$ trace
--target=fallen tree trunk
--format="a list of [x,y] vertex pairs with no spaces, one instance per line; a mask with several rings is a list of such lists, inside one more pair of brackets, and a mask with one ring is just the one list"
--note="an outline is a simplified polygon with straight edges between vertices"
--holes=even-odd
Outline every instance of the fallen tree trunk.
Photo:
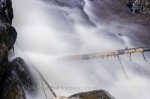
[[150,51],[150,48],[145,47],[142,47],[138,48],[134,48],[124,49],[111,51],[101,52],[93,53],[81,54],[75,55],[65,56],[61,58],[72,60],[86,60],[98,58],[103,58],[113,56],[117,56],[126,54],[130,54],[130,55],[134,53],[142,53],[144,56],[144,52],[146,52]]

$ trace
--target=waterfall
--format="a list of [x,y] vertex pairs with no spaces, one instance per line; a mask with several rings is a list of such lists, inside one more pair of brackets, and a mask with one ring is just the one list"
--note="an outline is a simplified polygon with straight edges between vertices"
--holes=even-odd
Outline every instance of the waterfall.
[[[103,51],[119,49],[129,47],[136,47],[144,44],[135,36],[139,34],[131,34],[140,28],[137,24],[131,23],[129,19],[127,22],[122,22],[119,16],[109,12],[108,13],[113,15],[106,20],[102,19],[101,14],[104,9],[96,10],[100,12],[93,12],[96,8],[98,4],[102,6],[106,3],[100,2],[86,0],[83,9],[78,8],[74,7],[65,6],[61,6],[55,3],[51,4],[51,2],[47,3],[43,1],[35,0],[13,0],[14,15],[13,25],[16,29],[18,33],[18,37],[15,46],[15,50],[13,54],[12,59],[19,56],[24,58],[27,63],[32,64],[40,71],[52,87],[56,94],[60,96],[69,96],[75,93],[80,92],[91,90],[102,89],[106,90],[112,94],[116,99],[149,99],[150,97],[148,93],[150,90],[149,84],[150,80],[149,77],[150,73],[149,66],[149,61],[147,64],[143,59],[141,54],[136,54],[132,55],[132,60],[131,62],[128,55],[120,56],[122,63],[129,78],[128,81],[125,76],[117,58],[113,57],[103,59],[99,59],[79,61],[61,61],[56,59],[56,57],[84,53],[99,52]],[[38,99],[45,99],[43,95]],[[122,32],[121,38],[118,33]],[[108,4],[112,3],[106,0]],[[97,4],[94,9],[94,4]]]

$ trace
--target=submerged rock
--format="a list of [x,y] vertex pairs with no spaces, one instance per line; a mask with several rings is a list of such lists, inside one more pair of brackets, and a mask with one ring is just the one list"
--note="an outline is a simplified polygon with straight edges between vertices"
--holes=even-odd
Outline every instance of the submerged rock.
[[[43,0],[45,1],[51,5],[54,5],[58,7],[59,8],[63,8],[61,9],[65,18],[67,18],[70,23],[78,22],[84,24],[82,25],[90,26],[94,26],[95,28],[96,24],[94,23],[93,23],[89,16],[86,12],[84,8],[85,6],[85,0]],[[80,15],[81,17],[77,19]],[[75,17],[76,19],[74,19]],[[75,20],[77,21],[74,21]]]
[[48,1],[57,5],[62,6],[66,6],[72,8],[79,8],[83,9],[83,8],[85,4],[84,0],[45,0]]

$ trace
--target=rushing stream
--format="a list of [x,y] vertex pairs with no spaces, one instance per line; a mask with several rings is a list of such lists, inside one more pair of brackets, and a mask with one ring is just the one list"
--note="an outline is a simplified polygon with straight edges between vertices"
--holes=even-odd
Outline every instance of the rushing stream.
[[[120,49],[128,47],[128,48],[145,46],[144,42],[140,41],[139,37],[143,37],[140,31],[148,31],[142,26],[135,24],[129,20],[123,21],[120,16],[109,12],[113,12],[110,9],[105,3],[112,4],[109,0],[98,2],[99,0],[91,1],[93,0],[86,0],[80,4],[75,5],[71,5],[72,2],[65,5],[66,0],[63,3],[61,0],[57,0],[58,2],[53,3],[44,1],[32,0],[13,0],[14,16],[13,24],[16,29],[18,33],[18,37],[15,46],[15,51],[12,58],[19,56],[24,58],[28,64],[34,65],[43,75],[52,87],[58,96],[68,96],[75,93],[80,92],[91,90],[102,89],[106,90],[112,94],[116,99],[150,99],[150,93],[149,95],[150,87],[149,85],[150,81],[150,75],[149,62],[145,62],[141,53],[132,55],[132,61],[130,61],[129,55],[121,56],[121,60],[126,72],[129,79],[127,79],[121,67],[117,58],[113,57],[103,59],[99,59],[75,61],[65,61],[57,60],[56,57],[67,55],[77,54],[82,53],[99,52],[103,51]],[[43,93],[40,93],[39,99],[46,99]],[[147,52],[146,54],[147,60],[150,60],[148,57]],[[103,11],[108,12],[108,14],[103,13]],[[39,98],[35,97],[30,99],[37,99]],[[108,17],[105,21],[104,17]],[[122,33],[121,37],[118,33]]]

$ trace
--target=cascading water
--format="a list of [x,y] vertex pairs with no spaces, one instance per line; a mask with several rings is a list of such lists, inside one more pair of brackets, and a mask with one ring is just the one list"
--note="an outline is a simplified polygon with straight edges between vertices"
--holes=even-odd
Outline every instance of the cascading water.
[[[132,56],[132,63],[130,60],[128,55],[121,56],[122,62],[129,78],[129,80],[126,78],[118,61],[116,57],[112,57],[107,59],[99,59],[79,61],[61,61],[56,59],[56,57],[82,53],[98,52],[102,51],[118,49],[129,47],[141,46],[143,45],[136,36],[140,34],[131,34],[139,30],[138,25],[130,22],[130,20],[126,21],[127,22],[121,21],[119,14],[118,16],[113,14],[108,11],[107,12],[113,16],[108,17],[107,21],[103,19],[100,13],[108,8],[97,10],[99,6],[104,6],[104,1],[100,2],[97,0],[94,1],[86,0],[85,1],[84,9],[74,7],[63,6],[56,4],[62,0],[57,0],[58,2],[51,4],[47,4],[43,1],[29,0],[13,0],[14,16],[13,24],[17,30],[18,34],[17,41],[15,45],[15,51],[13,57],[21,56],[25,59],[27,63],[32,64],[40,71],[49,83],[53,88],[57,95],[62,96],[68,96],[75,93],[88,90],[103,89],[108,91],[117,99],[149,99],[150,97],[148,93],[150,91],[149,82],[150,82],[149,77],[150,73],[149,66],[149,61],[147,64],[143,59],[141,54],[136,54]],[[40,99],[45,99],[44,94],[42,92]],[[108,5],[109,4],[113,3],[108,0],[107,1]],[[119,36],[120,31],[123,35]],[[142,28],[144,27],[140,27],[140,32]],[[64,0],[65,3],[67,0]]]

